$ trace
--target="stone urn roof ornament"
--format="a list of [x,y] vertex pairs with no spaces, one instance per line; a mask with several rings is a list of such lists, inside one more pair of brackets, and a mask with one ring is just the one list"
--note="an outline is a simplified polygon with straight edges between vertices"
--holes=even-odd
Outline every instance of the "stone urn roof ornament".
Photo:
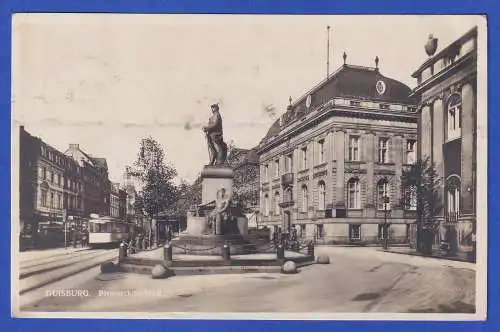
[[425,50],[428,56],[433,56],[435,53],[437,49],[438,43],[438,39],[436,38],[431,34],[430,34],[427,42],[425,45]]

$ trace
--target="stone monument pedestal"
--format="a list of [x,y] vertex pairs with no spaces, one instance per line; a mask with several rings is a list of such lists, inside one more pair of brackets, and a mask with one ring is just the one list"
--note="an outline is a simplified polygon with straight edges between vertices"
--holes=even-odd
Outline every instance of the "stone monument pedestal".
[[205,166],[201,173],[202,183],[202,205],[215,201],[217,197],[217,193],[221,188],[225,188],[229,199],[231,199],[233,187],[234,172],[232,168],[223,166]]
[[[233,182],[234,172],[232,168],[224,166],[205,166],[201,174],[202,182],[202,204],[198,206],[196,213],[187,216],[187,228],[185,232],[180,234],[179,238],[172,241],[175,251],[195,255],[220,255],[224,244],[229,245],[231,254],[246,254],[254,252],[255,248],[247,238],[248,234],[248,220],[241,210],[231,199],[233,188]],[[226,197],[231,203],[228,209],[228,218],[221,227],[220,233],[215,231],[215,224],[209,222],[211,216],[216,206],[217,194],[223,187],[226,193]]]

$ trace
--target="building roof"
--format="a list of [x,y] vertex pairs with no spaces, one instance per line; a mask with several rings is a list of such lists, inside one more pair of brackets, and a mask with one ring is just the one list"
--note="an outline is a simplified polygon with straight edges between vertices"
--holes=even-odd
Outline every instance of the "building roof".
[[91,157],[93,162],[96,167],[102,168],[106,170],[108,169],[107,164],[107,160],[104,158]]
[[259,159],[257,152],[257,148],[255,147],[251,149],[247,152],[245,159],[247,163],[258,163]]
[[[297,119],[301,118],[318,107],[326,103],[333,98],[349,98],[359,100],[367,100],[377,102],[381,102],[407,104],[414,104],[414,98],[410,97],[411,89],[403,83],[394,79],[385,76],[381,74],[378,68],[357,66],[345,64],[335,72],[314,87],[297,100],[294,104],[290,105],[285,113],[271,125],[264,139],[277,135],[280,131],[282,127]],[[385,88],[381,94],[377,90],[377,85],[379,81],[382,81]],[[310,97],[310,105],[306,104]]]
[[410,76],[416,78],[428,67],[437,60],[450,53],[456,53],[458,47],[466,40],[477,36],[478,32],[477,25],[468,31],[460,37],[442,49],[442,50],[431,56]]
[[[231,150],[229,155],[227,159],[230,164],[233,163],[232,167],[237,168],[247,164],[258,164],[258,160],[257,149],[256,147],[249,149],[245,149],[233,147]],[[238,156],[243,156],[239,159],[238,160]]]
[[92,158],[91,156],[86,153],[81,149],[80,150],[79,144],[69,144],[69,148],[64,152],[64,154],[72,158],[82,166],[83,166],[83,160],[87,163],[92,164],[90,165],[95,166],[95,162]]

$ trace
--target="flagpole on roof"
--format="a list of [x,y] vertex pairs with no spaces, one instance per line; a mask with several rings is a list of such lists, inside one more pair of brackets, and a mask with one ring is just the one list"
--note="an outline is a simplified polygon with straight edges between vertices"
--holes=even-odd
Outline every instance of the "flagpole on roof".
[[327,26],[327,74],[326,78],[329,79],[329,73],[330,60],[329,62],[330,56],[330,26]]

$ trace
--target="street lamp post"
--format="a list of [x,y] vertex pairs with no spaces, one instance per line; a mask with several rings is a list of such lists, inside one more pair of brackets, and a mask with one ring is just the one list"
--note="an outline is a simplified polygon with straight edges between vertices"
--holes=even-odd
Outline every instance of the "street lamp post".
[[389,236],[387,218],[387,204],[389,203],[389,199],[388,195],[383,197],[384,209],[384,243],[383,245],[385,250],[389,249],[388,248],[389,240]]

